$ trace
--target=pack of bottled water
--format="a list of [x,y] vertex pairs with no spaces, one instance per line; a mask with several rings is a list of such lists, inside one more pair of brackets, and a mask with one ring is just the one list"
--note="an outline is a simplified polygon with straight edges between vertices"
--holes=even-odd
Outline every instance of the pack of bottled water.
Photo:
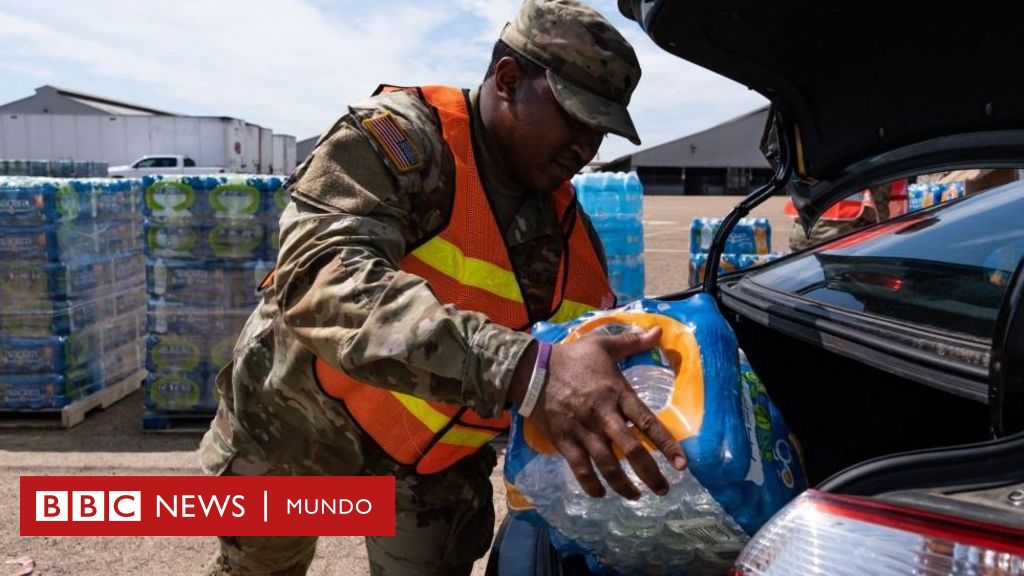
[[[741,218],[726,240],[719,266],[719,273],[730,272],[760,265],[778,258],[780,254],[771,252],[771,224],[767,218]],[[700,217],[692,220],[690,232],[689,285],[699,284],[704,278],[707,261],[707,254],[711,247],[714,237],[723,222],[721,218]]]
[[662,338],[655,350],[625,359],[618,367],[640,397],[679,441],[689,460],[688,469],[678,472],[651,446],[647,446],[671,486],[668,495],[658,496],[645,487],[625,459],[620,462],[624,470],[643,495],[636,501],[625,500],[608,488],[605,498],[591,498],[583,491],[565,461],[529,421],[514,413],[504,472],[508,487],[510,514],[552,529],[552,543],[564,554],[583,554],[591,570],[600,574],[724,574],[753,532],[807,486],[793,436],[736,342],[734,335],[710,297],[700,294],[683,301],[642,300],[615,311],[591,313],[565,324],[537,323],[532,332],[540,341],[567,342],[586,334],[613,334],[661,326]]
[[[743,254],[725,253],[720,257],[719,274],[741,270],[762,265],[782,257],[781,253],[772,253],[760,255],[754,254]],[[689,285],[693,286],[702,282],[706,275],[708,257],[707,253],[691,254],[689,262]]]
[[917,183],[908,185],[907,189],[908,203],[908,211],[912,212],[930,207],[948,201],[965,196],[965,181],[956,181],[947,183]]
[[[723,253],[761,255],[771,253],[771,226],[768,218],[741,218],[726,240]],[[722,219],[716,218],[701,217],[693,219],[690,229],[690,254],[708,253],[714,237],[722,223]]]
[[580,204],[590,219],[602,242],[607,264],[610,284],[620,303],[643,298],[645,281],[644,277],[643,192],[642,185],[636,172],[622,173],[603,172],[576,175],[572,181]]
[[139,180],[88,178],[71,179],[17,176],[0,178],[0,410],[31,410],[59,408],[111,384],[133,376],[142,377],[145,312],[144,269],[140,207],[141,189]]
[[174,411],[213,412],[216,408],[218,399],[215,382],[217,372],[231,361],[232,350],[237,336],[249,314],[249,309],[214,309],[206,310],[172,305],[160,300],[152,300],[148,320],[146,346],[146,367],[149,372],[147,383],[147,400],[150,406],[162,411]]
[[216,375],[230,360],[234,342],[259,299],[258,286],[274,267],[279,245],[278,220],[289,200],[280,176],[218,174],[198,176],[153,176],[143,178],[143,204],[147,310],[146,366],[149,373],[146,383],[144,428],[162,428],[176,418],[214,413],[217,404]]

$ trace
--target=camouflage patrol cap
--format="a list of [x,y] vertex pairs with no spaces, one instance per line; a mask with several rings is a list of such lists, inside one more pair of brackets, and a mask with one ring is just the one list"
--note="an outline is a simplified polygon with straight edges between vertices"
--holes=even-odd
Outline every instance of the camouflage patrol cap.
[[633,49],[623,36],[599,13],[575,0],[525,0],[514,20],[506,25],[500,37],[508,46],[545,68],[548,81],[557,100],[570,115],[587,125],[622,136],[639,146],[640,138],[626,108],[641,76],[641,69]]

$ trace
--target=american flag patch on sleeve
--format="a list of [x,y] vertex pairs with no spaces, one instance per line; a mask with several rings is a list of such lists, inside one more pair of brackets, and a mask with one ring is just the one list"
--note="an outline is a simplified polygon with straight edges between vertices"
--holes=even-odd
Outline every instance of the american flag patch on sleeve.
[[408,172],[416,170],[422,167],[423,163],[409,139],[408,135],[398,124],[389,111],[362,121],[363,127],[374,137],[390,159],[399,172]]

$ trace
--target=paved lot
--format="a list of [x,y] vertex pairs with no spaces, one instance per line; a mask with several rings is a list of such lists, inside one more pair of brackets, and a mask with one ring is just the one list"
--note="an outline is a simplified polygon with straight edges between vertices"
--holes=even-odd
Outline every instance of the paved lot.
[[[694,217],[723,217],[740,201],[739,197],[720,196],[716,197],[678,197],[660,196],[645,198],[644,210],[645,270],[645,293],[650,296],[664,295],[688,288],[689,238],[689,226]],[[769,218],[772,228],[772,246],[775,251],[788,251],[788,236],[792,220],[783,213],[786,197],[773,197],[753,212],[750,217]]]
[[[216,549],[214,539],[157,537],[121,538],[21,538],[18,534],[18,476],[23,475],[186,475],[199,473],[194,452],[200,438],[198,434],[145,434],[141,432],[142,395],[138,392],[104,412],[92,413],[83,424],[69,431],[0,430],[0,576],[18,573],[17,566],[2,561],[28,556],[36,562],[35,575],[104,575],[113,573],[161,576],[198,574]],[[740,199],[735,197],[653,197],[645,199],[646,294],[653,295],[665,294],[687,288],[688,225],[695,216],[723,216]],[[314,575],[344,575],[361,576],[368,573],[362,541],[358,538],[322,538],[310,573]],[[784,250],[791,221],[782,214],[784,198],[772,198],[752,215],[771,219],[774,249]],[[495,487],[495,504],[499,519],[504,513],[504,491],[499,478],[500,466],[491,477]],[[480,561],[473,574],[483,574],[484,561]]]

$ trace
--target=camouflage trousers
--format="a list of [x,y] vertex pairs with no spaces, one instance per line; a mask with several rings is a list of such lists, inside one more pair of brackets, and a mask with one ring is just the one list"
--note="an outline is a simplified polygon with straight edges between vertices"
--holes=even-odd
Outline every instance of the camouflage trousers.
[[[392,537],[366,537],[370,574],[374,576],[469,575],[474,562],[485,554],[491,542],[494,526],[493,494],[489,477],[496,464],[496,454],[489,445],[439,474],[418,475],[409,468],[396,463],[367,438],[363,450],[361,475],[392,475],[396,477],[396,535]],[[211,576],[289,576],[305,574],[314,557],[317,537],[237,537],[219,536],[220,551],[205,573]],[[200,450],[203,467],[210,473],[228,475],[325,475],[333,472],[312,468],[303,471],[290,464],[279,467],[273,462],[260,461],[245,449],[247,442],[235,442],[229,446],[217,431],[228,419],[222,406],[218,419],[204,437]]]

